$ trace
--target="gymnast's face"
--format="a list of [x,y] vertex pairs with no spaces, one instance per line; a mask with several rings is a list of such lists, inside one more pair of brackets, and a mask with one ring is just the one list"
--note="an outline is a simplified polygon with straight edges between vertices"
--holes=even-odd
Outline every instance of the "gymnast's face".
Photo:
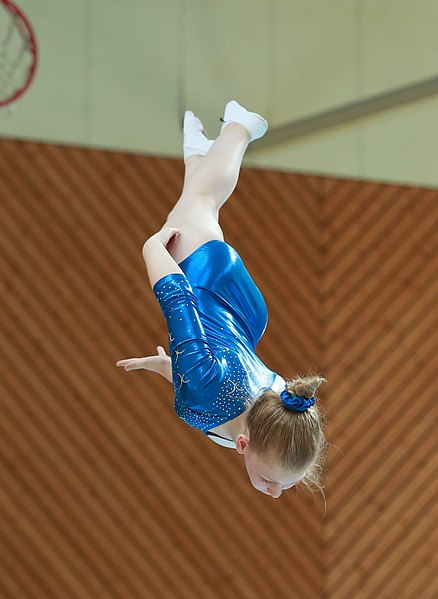
[[303,475],[285,471],[268,460],[263,459],[249,449],[249,439],[247,435],[241,433],[236,440],[236,450],[244,456],[245,465],[252,485],[258,490],[274,498],[279,498],[284,490],[290,489],[300,481]]

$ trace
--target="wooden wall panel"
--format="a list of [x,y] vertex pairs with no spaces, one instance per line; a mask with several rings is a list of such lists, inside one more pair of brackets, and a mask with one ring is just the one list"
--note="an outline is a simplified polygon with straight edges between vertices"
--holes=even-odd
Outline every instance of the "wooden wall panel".
[[[4,140],[0,142],[1,207],[0,272],[2,291],[0,464],[2,482],[0,505],[0,595],[7,597],[161,598],[226,597],[320,597],[323,585],[322,501],[298,489],[275,501],[252,489],[238,453],[220,447],[175,417],[171,386],[152,373],[123,371],[115,367],[117,359],[151,354],[167,338],[164,320],[148,283],[140,248],[146,238],[160,228],[181,190],[183,166],[181,161]],[[228,241],[237,248],[266,297],[270,312],[269,330],[259,347],[259,356],[274,369],[291,375],[319,361],[321,304],[317,281],[320,265],[318,245],[304,244],[307,229],[318,239],[318,199],[308,178],[244,170],[236,197],[223,209],[221,219]],[[301,244],[298,253],[289,242],[292,233]],[[305,282],[299,292],[294,290],[297,276]],[[259,237],[262,224],[266,228],[263,243]]]
[[160,228],[181,191],[183,161],[69,147],[0,140],[0,183],[1,384],[0,457],[0,596],[16,598],[232,598],[350,599],[436,597],[437,463],[436,455],[437,401],[437,248],[438,196],[437,191],[243,168],[235,195],[220,212],[226,240],[237,249],[265,297],[269,312],[269,326],[257,350],[264,362],[287,377],[314,367],[325,373],[329,382],[320,394],[328,413],[330,450],[326,516],[322,500],[302,490],[288,491],[276,502],[252,489],[238,453],[219,447],[175,417],[171,386],[152,373],[120,371],[114,364],[120,358],[148,355],[167,338],[163,317],[149,287],[140,249],[146,237]]
[[438,192],[431,190],[328,179],[323,182],[324,241],[324,360],[329,378],[327,389],[331,440],[334,445],[329,462],[327,537],[327,596],[334,599],[436,597],[438,593],[437,566],[438,491],[437,478],[438,386],[437,382],[438,228]]

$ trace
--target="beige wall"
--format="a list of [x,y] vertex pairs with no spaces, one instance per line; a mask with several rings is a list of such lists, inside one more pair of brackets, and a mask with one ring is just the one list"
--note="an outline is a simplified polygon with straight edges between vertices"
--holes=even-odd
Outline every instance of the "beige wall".
[[[27,12],[35,28],[40,48],[40,63],[36,81],[11,118],[0,117],[0,136],[123,150],[178,158],[182,156],[180,123],[186,107],[200,114],[211,137],[216,137],[225,101],[234,98],[265,115],[274,127],[437,76],[438,4],[433,0],[281,0],[208,1],[198,0],[157,0],[121,2],[117,0],[40,1],[20,0],[19,5]],[[248,166],[429,186],[438,185],[436,162],[438,154],[436,128],[438,101],[435,96],[267,150],[254,151],[245,158]]]

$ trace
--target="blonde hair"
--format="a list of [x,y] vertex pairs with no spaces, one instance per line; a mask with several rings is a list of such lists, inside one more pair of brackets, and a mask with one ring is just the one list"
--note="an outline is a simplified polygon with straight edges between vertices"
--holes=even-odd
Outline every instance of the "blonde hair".
[[[269,388],[260,394],[247,413],[247,425],[251,450],[260,457],[275,461],[281,468],[299,473],[306,471],[301,482],[312,490],[316,488],[322,491],[321,480],[325,452],[327,445],[323,430],[323,417],[320,408],[316,404],[303,412],[294,411],[287,408],[283,403],[279,394]],[[327,381],[324,377],[318,374],[309,373],[286,381],[286,389],[293,395],[310,398],[314,395],[319,386]]]

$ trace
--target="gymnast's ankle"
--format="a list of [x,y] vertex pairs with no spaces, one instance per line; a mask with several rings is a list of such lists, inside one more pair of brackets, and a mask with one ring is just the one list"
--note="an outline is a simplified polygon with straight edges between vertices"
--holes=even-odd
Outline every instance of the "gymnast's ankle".
[[248,132],[250,136],[250,142],[262,137],[266,132],[268,128],[268,124],[266,120],[258,114],[247,110],[236,101],[234,100],[228,102],[225,108],[224,117],[220,119],[223,123],[221,131],[231,123],[236,123],[244,127]]
[[209,140],[205,135],[202,123],[191,111],[186,111],[184,119],[184,163],[191,155],[205,156],[213,143],[214,143],[214,140]]

